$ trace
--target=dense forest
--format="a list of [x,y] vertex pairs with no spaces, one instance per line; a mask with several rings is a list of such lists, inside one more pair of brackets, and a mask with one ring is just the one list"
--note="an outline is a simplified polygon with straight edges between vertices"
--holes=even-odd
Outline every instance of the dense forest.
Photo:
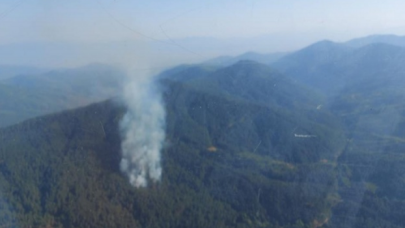
[[[166,137],[162,155],[162,179],[143,188],[134,188],[120,170],[121,140],[120,122],[127,110],[119,97],[80,108],[33,118],[11,126],[0,128],[0,227],[255,227],[284,228],[387,227],[397,228],[405,226],[405,168],[404,93],[402,89],[404,69],[401,63],[405,48],[388,43],[372,44],[357,41],[341,44],[323,41],[293,53],[281,55],[266,64],[249,60],[235,61],[229,58],[222,62],[218,59],[195,65],[183,65],[164,72],[157,76],[166,110]],[[0,84],[0,92],[7,92],[12,83],[20,83],[19,88],[23,88],[22,78],[8,78],[6,83]],[[48,92],[59,88],[56,82],[51,84],[41,81],[35,90]],[[72,82],[66,87],[69,91],[76,84]],[[387,62],[387,58],[393,56],[398,60]],[[45,80],[47,74],[41,74],[40,80]]]

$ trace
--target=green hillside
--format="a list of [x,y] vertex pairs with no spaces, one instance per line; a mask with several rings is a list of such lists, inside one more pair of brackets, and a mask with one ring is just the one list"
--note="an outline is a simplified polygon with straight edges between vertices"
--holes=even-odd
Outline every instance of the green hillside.
[[363,39],[358,39],[352,44],[339,44],[331,42],[321,42],[307,47],[280,60],[274,66],[291,77],[315,89],[328,97],[325,108],[329,109],[335,116],[341,119],[348,139],[346,146],[337,163],[338,183],[338,191],[341,200],[333,209],[332,215],[327,227],[354,227],[358,228],[367,227],[403,227],[405,223],[403,209],[405,205],[403,188],[405,190],[404,174],[405,160],[403,154],[405,147],[405,134],[404,130],[405,114],[405,103],[404,81],[405,69],[403,64],[405,57],[405,49],[401,46],[395,46],[393,42],[387,42],[401,39],[393,37],[370,37]]
[[[162,154],[162,179],[155,184],[152,180],[146,189],[131,186],[119,166],[121,158],[121,133],[119,123],[127,110],[119,98],[76,109],[30,119],[15,125],[0,129],[0,227],[225,227],[322,228],[405,227],[405,205],[405,122],[403,48],[386,44],[371,44],[356,48],[324,41],[286,56],[274,65],[280,70],[252,61],[240,61],[230,66],[184,65],[166,71],[158,76],[166,112],[166,137]],[[30,113],[41,114],[72,103],[72,98],[92,98],[86,87],[100,75],[101,88],[118,87],[111,75],[116,75],[113,71],[94,65],[88,68],[55,72],[35,77],[16,77],[5,80],[0,86],[0,113],[16,121],[28,118]],[[71,96],[76,90],[79,96]]]
[[[163,177],[160,182],[141,189],[133,188],[119,170],[120,150],[120,139],[118,124],[126,109],[110,101],[96,104],[83,108],[28,120],[20,124],[0,130],[0,179],[2,207],[0,214],[0,225],[14,227],[217,227],[311,227],[321,224],[330,217],[332,206],[338,202],[335,162],[344,145],[344,137],[333,117],[325,114],[323,126],[301,113],[295,113],[278,105],[264,105],[197,90],[192,85],[166,80],[164,97],[167,113],[167,145],[162,152]],[[295,138],[295,134],[317,135],[311,138]]]

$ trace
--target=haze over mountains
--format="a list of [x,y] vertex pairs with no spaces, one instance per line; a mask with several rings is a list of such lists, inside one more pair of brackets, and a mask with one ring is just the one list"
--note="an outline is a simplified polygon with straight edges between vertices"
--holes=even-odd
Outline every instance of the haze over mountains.
[[[168,80],[164,82],[166,89],[164,95],[167,114],[167,140],[170,146],[163,151],[163,180],[147,189],[136,189],[127,184],[126,178],[120,173],[117,162],[120,156],[119,132],[117,125],[123,114],[123,109],[110,101],[76,110],[34,119],[6,129],[0,133],[3,140],[0,159],[9,161],[2,166],[5,180],[2,186],[11,186],[2,193],[7,196],[9,211],[4,211],[5,216],[16,211],[15,220],[9,220],[10,224],[39,224],[46,225],[52,223],[56,226],[79,227],[87,224],[93,227],[105,225],[112,227],[138,225],[158,228],[167,224],[178,227],[235,226],[248,227],[254,224],[269,226],[272,218],[279,217],[278,223],[289,224],[301,219],[307,223],[312,223],[319,213],[329,210],[328,205],[334,200],[325,198],[334,192],[332,177],[327,176],[322,180],[306,180],[307,175],[314,177],[332,168],[332,164],[323,164],[323,160],[333,160],[343,147],[343,135],[332,116],[325,114],[313,114],[324,119],[324,125],[319,125],[314,119],[294,113],[290,101],[277,100],[264,105],[266,88],[273,87],[272,83],[263,86],[257,95],[264,102],[254,102],[247,96],[236,96],[232,88],[245,88],[247,93],[252,92],[253,86],[234,85],[223,93],[220,88],[212,90],[212,80],[207,78],[207,87],[194,87],[191,80],[186,84]],[[235,73],[244,79],[263,71],[255,80],[265,82],[269,80],[294,87],[294,91],[301,91],[266,66],[250,62],[241,62],[215,74],[222,79],[222,85],[232,85],[233,77],[225,72]],[[297,195],[295,175],[301,175],[299,182],[305,183],[305,191],[323,193],[318,195]],[[291,197],[295,198],[296,207],[303,208],[285,217],[281,216],[285,204],[290,204]],[[28,167],[16,166],[20,157],[35,159]],[[297,110],[308,110],[307,106],[315,107],[308,95],[308,103],[295,103]],[[303,210],[307,201],[313,201],[316,205],[311,211]],[[294,133],[318,136],[310,139],[294,137]],[[115,219],[98,219],[105,213],[114,214]],[[21,183],[18,177],[28,175],[29,182]],[[276,90],[271,95],[282,98],[283,91]],[[282,198],[271,197],[279,191],[285,191]],[[78,213],[76,202],[77,196],[83,205]],[[93,189],[90,197],[85,189]],[[6,153],[16,147],[16,153]],[[19,150],[20,145],[27,150]],[[77,180],[72,179],[70,175],[75,176]],[[103,205],[99,209],[95,204]],[[64,219],[56,214],[63,214]],[[273,211],[276,204],[278,209]],[[311,170],[310,174],[304,170]]]
[[126,76],[123,71],[117,68],[100,64],[92,64],[80,68],[49,71],[37,73],[33,74],[33,70],[27,75],[24,67],[14,71],[13,77],[6,77],[0,81],[0,127],[7,126],[29,118],[50,113],[78,107],[119,95],[121,88]]
[[333,95],[340,92],[344,88],[351,87],[363,83],[374,83],[378,86],[383,80],[387,81],[394,80],[403,80],[401,77],[405,70],[402,64],[404,57],[404,47],[395,46],[390,44],[380,43],[371,44],[357,48],[353,48],[349,46],[328,41],[321,41],[299,51],[287,56],[273,64],[273,66],[288,75],[328,95]]
[[12,77],[18,75],[22,74],[26,74],[30,75],[33,74],[37,74],[42,73],[47,71],[48,70],[34,67],[27,66],[7,65],[0,65],[0,80]]
[[[44,68],[75,67],[88,64],[89,60],[96,62],[118,65],[123,63],[127,65],[131,64],[142,69],[150,67],[161,70],[177,64],[187,63],[188,64],[201,62],[221,56],[235,56],[244,57],[237,60],[252,60],[261,62],[260,58],[267,61],[261,63],[267,64],[274,61],[279,54],[293,52],[316,41],[320,38],[314,38],[294,37],[286,38],[286,35],[278,37],[276,33],[252,38],[230,39],[219,39],[208,37],[193,37],[181,39],[171,39],[134,41],[128,40],[105,42],[64,42],[60,41],[13,43],[0,45],[0,62],[4,65],[16,65],[39,66]],[[358,47],[373,43],[384,43],[403,46],[404,42],[404,36],[388,35],[374,35],[376,36],[365,37],[348,41],[341,43],[349,46]],[[227,62],[227,58],[218,60]],[[53,57],[58,55],[58,59]],[[246,53],[247,56],[242,56]],[[233,63],[238,62],[234,60]]]
[[75,69],[54,71],[32,75],[17,75],[0,81],[0,112],[3,127],[29,118],[114,97],[109,100],[76,109],[34,118],[0,130],[0,225],[14,227],[275,227],[322,227],[327,228],[348,227],[403,227],[405,223],[405,180],[405,130],[405,80],[403,37],[387,36],[372,36],[341,43],[322,41],[292,53],[269,55],[250,53],[235,57],[222,57],[199,64],[183,65],[163,71],[157,78],[160,84],[166,112],[166,145],[162,151],[162,180],[143,188],[134,188],[120,171],[121,137],[119,123],[127,109],[117,96],[126,74],[116,68],[98,64]]
[[405,38],[404,36],[390,35],[370,35],[372,36],[363,37],[350,40],[344,43],[345,44],[349,46],[356,47],[360,47],[375,43],[381,43],[390,44],[392,45],[404,47],[405,45]]
[[[345,123],[349,140],[344,153],[339,157],[339,169],[350,176],[340,178],[341,183],[339,193],[344,201],[334,208],[331,224],[338,223],[340,227],[401,227],[404,223],[400,216],[392,213],[402,207],[402,196],[398,195],[396,189],[404,183],[399,177],[403,175],[403,169],[398,167],[404,165],[402,153],[404,146],[402,126],[404,119],[404,77],[405,73],[403,65],[405,49],[401,46],[394,46],[402,39],[398,37],[372,36],[341,44],[325,41],[317,43],[279,60],[274,66],[279,68],[283,72],[301,82],[315,89],[327,97],[329,109]],[[385,210],[380,210],[386,205],[391,205]],[[357,216],[350,215],[357,212]]]

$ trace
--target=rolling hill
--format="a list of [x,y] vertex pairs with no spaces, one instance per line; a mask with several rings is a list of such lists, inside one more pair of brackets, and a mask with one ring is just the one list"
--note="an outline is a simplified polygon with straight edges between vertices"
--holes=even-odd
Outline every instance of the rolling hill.
[[270,64],[277,61],[279,59],[288,54],[286,53],[276,53],[264,54],[253,52],[246,52],[246,53],[236,56],[222,56],[211,59],[203,62],[203,64],[209,65],[220,66],[229,66],[243,60],[248,60],[253,61],[264,64]]
[[402,37],[392,37],[376,36],[356,40],[352,42],[341,44],[330,42],[323,42],[317,43],[285,57],[272,65],[299,82],[303,83],[328,97],[326,106],[334,115],[342,120],[348,140],[345,148],[337,163],[338,177],[338,190],[341,200],[333,209],[332,215],[327,227],[402,227],[404,223],[402,213],[397,213],[405,204],[402,190],[405,184],[402,178],[404,172],[402,168],[405,164],[403,153],[405,144],[403,127],[405,118],[404,103],[405,70],[403,66],[405,49],[401,46],[393,45],[392,39],[399,41]]
[[350,40],[344,43],[345,44],[349,46],[357,48],[376,43],[381,43],[393,45],[398,46],[405,47],[405,38],[404,36],[390,35],[369,35],[371,36],[362,37]]
[[38,74],[46,72],[46,70],[44,69],[33,67],[26,66],[8,65],[0,65],[0,80],[8,78],[19,75],[28,74]]
[[[359,46],[322,41],[284,57],[270,66],[252,61],[240,61],[227,66],[182,65],[164,72],[158,76],[166,112],[166,140],[162,155],[162,180],[145,188],[133,188],[120,170],[121,148],[121,131],[118,125],[126,111],[119,97],[77,109],[37,117],[0,129],[0,226],[17,227],[242,227],[299,228],[305,227],[342,228],[383,227],[398,228],[404,226],[405,148],[404,59],[404,47],[378,42]],[[34,110],[46,109],[40,105],[58,103],[56,92],[71,94],[77,90],[82,97],[92,97],[84,85],[89,85],[101,75],[101,88],[115,88],[114,70],[110,71],[102,66],[93,65],[87,68],[54,72],[33,77],[23,76],[6,79],[0,86],[0,92],[7,98],[0,102],[3,107]]]
[[330,97],[345,93],[341,90],[351,87],[363,86],[374,82],[376,87],[381,87],[381,83],[387,84],[386,82],[400,81],[402,84],[402,76],[405,71],[403,63],[405,48],[388,44],[379,43],[367,45],[359,48],[354,48],[341,44],[326,41],[315,44],[296,52],[281,59],[272,66],[294,79]]
[[[335,118],[326,112],[307,114],[295,112],[285,102],[252,102],[248,96],[238,96],[229,88],[228,93],[216,92],[208,86],[197,88],[192,81],[183,82],[166,79],[162,83],[165,88],[163,95],[167,111],[166,132],[167,147],[162,151],[163,176],[161,182],[139,189],[132,187],[119,169],[120,151],[120,133],[118,124],[126,109],[112,100],[73,110],[36,118],[0,130],[0,179],[2,207],[0,211],[1,225],[15,227],[39,226],[68,227],[285,227],[313,226],[328,220],[333,205],[338,202],[335,167],[337,158],[342,151],[345,139]],[[266,84],[267,80],[279,80],[280,84],[289,82],[277,78],[278,74],[260,64],[243,62],[213,73],[222,83],[232,85],[232,80],[242,78],[250,83],[239,84],[237,88],[250,92],[261,79],[264,87],[274,88],[273,84]],[[279,89],[271,93],[275,101],[286,95]],[[304,94],[299,86],[291,84],[293,93]],[[207,76],[205,85],[210,85],[212,78]],[[314,120],[314,116],[323,120],[323,125]],[[299,135],[315,135],[307,139]],[[302,110],[306,110],[309,105],[304,103]],[[225,74],[230,71],[235,77]],[[306,98],[311,105],[311,96]]]
[[56,70],[40,74],[23,74],[0,80],[0,127],[8,126],[33,117],[51,113],[67,109],[75,108],[106,99],[119,94],[122,82],[125,80],[125,74],[120,70],[110,66],[99,64],[93,64],[74,69]]

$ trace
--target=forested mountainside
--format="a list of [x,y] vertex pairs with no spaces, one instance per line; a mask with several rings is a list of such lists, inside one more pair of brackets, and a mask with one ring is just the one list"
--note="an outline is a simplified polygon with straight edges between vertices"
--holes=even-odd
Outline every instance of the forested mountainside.
[[[287,55],[271,66],[251,61],[241,61],[229,66],[183,65],[166,71],[158,76],[166,112],[166,137],[162,155],[162,179],[143,188],[134,188],[120,170],[122,132],[119,128],[119,124],[127,109],[118,97],[77,109],[34,118],[0,130],[0,225],[11,227],[273,227],[281,228],[316,227],[330,228],[403,227],[405,223],[404,175],[405,157],[404,105],[402,47],[383,43],[355,46],[324,41]],[[10,78],[3,84],[0,91],[11,94],[12,90],[8,89],[17,78]],[[34,93],[30,96],[33,100],[42,99],[42,93]],[[36,84],[23,83],[16,87],[28,93],[25,86]],[[61,87],[48,86],[46,92]]]
[[403,76],[405,72],[405,67],[402,65],[405,58],[405,48],[383,43],[375,43],[357,48],[342,44],[329,41],[322,41],[286,56],[275,63],[272,66],[294,79],[309,86],[314,89],[330,97],[334,97],[345,93],[342,90],[353,87],[369,85],[385,89],[387,85],[391,86],[401,84],[404,82]]
[[405,80],[405,69],[403,65],[405,50],[399,43],[402,37],[375,36],[356,40],[342,44],[325,41],[312,45],[288,56],[273,65],[292,78],[309,86],[324,95],[327,100],[327,108],[343,122],[348,140],[343,154],[338,158],[339,187],[340,203],[335,206],[328,226],[333,227],[403,227],[405,223],[404,216],[401,212],[405,204],[401,193],[404,186],[403,176],[404,172],[402,168],[405,164],[403,156],[405,137],[403,129],[404,116]]
[[404,120],[404,89],[403,53],[403,48],[385,40],[386,36],[372,38],[379,42],[365,43],[356,47],[347,43],[340,44],[327,41],[320,42],[286,56],[271,66],[283,72],[296,83],[303,83],[325,98],[317,108],[329,110],[332,114],[340,120],[348,138],[344,152],[338,159],[339,185],[339,194],[342,198],[340,202],[333,210],[332,216],[328,223],[329,227],[401,227],[405,222],[402,218],[403,213],[393,213],[400,210],[405,205],[400,193],[403,186],[403,172],[401,168],[404,164],[402,153],[404,146],[403,124]]
[[[25,227],[33,224],[37,226],[70,227],[191,227],[292,227],[304,225],[311,226],[325,221],[330,215],[332,206],[338,202],[335,167],[337,158],[342,151],[345,139],[335,119],[326,113],[320,115],[316,118],[323,118],[324,124],[316,123],[314,115],[292,112],[288,102],[269,103],[253,102],[247,98],[212,92],[212,88],[205,90],[186,83],[164,80],[164,98],[167,111],[167,146],[163,151],[163,176],[161,181],[146,188],[137,189],[131,186],[119,170],[120,150],[120,139],[118,123],[126,109],[111,101],[92,105],[84,108],[32,119],[0,131],[1,149],[1,185],[3,206],[1,214],[2,225]],[[227,69],[242,75],[255,72],[256,68],[265,66],[255,64],[246,71],[245,63]],[[272,74],[262,75],[264,81],[272,78]],[[283,96],[283,92],[275,91],[273,97]],[[304,110],[312,103],[302,104]],[[299,135],[310,135],[314,137],[304,138]],[[294,91],[300,94],[301,89],[297,87]],[[229,75],[222,80],[232,80]]]

